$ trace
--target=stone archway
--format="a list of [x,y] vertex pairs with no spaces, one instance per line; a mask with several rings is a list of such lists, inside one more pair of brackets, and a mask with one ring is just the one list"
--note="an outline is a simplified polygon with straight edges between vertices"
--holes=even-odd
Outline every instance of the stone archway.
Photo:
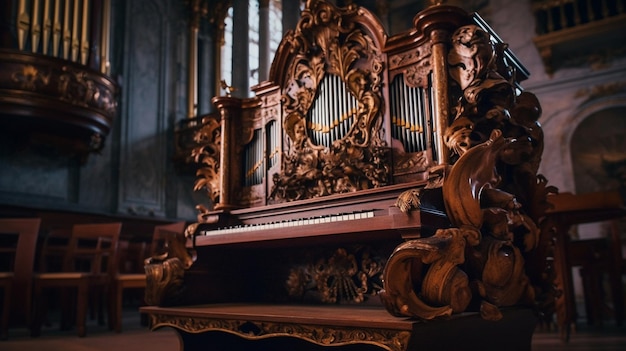
[[586,117],[576,128],[572,136],[570,143],[575,189],[576,194],[597,191],[622,190],[623,194],[626,187],[626,106],[618,106],[604,109],[595,112]]

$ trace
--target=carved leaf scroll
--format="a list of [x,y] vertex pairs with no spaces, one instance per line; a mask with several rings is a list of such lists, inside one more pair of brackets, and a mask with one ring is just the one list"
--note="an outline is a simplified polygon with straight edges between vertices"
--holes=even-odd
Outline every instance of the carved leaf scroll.
[[[303,12],[296,31],[284,39],[290,42],[293,58],[289,66],[282,101],[287,150],[283,155],[282,171],[274,176],[274,184],[270,198],[279,201],[290,201],[364,189],[386,185],[389,177],[388,149],[382,137],[382,98],[381,87],[383,66],[382,55],[364,25],[359,22],[359,10],[355,5],[340,9],[323,2],[311,2]],[[320,92],[320,85],[327,74],[339,77],[349,93],[356,99],[357,104],[348,133],[328,146],[316,144],[308,135],[307,113],[314,105]]]
[[[541,298],[554,298],[554,288],[550,287],[549,259],[552,231],[542,222],[546,208],[546,196],[557,189],[546,185],[546,180],[537,173],[543,147],[543,134],[537,121],[541,113],[539,102],[533,94],[526,92],[516,95],[512,84],[507,78],[514,76],[498,55],[502,55],[505,45],[493,46],[486,32],[474,25],[460,27],[452,36],[452,44],[448,57],[450,77],[453,81],[451,95],[459,98],[455,116],[444,134],[446,144],[455,155],[452,159],[453,164],[440,166],[432,176],[439,176],[443,181],[431,181],[437,187],[441,187],[445,211],[453,227],[439,230],[431,237],[411,240],[397,247],[385,267],[383,301],[391,314],[431,319],[463,311],[477,305],[484,319],[495,320],[502,318],[500,307],[518,305],[542,305]],[[406,213],[419,207],[419,190],[399,196],[398,202]]]
[[219,164],[220,154],[221,132],[219,120],[213,116],[208,116],[203,119],[201,128],[194,135],[194,141],[198,146],[192,150],[192,156],[195,162],[202,165],[196,172],[197,177],[194,186],[194,191],[205,189],[210,198],[214,203],[218,203],[219,191],[220,187],[219,180]]

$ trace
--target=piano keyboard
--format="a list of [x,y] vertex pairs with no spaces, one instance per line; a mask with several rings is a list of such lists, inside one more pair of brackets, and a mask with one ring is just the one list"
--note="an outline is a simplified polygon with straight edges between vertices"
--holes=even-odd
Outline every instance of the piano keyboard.
[[209,236],[207,235],[226,234],[248,232],[263,230],[267,230],[292,227],[296,227],[310,225],[348,221],[354,220],[365,219],[374,217],[374,213],[373,209],[368,211],[364,211],[349,213],[332,214],[308,218],[300,218],[275,222],[251,224],[244,224],[210,230],[201,231],[200,235]]

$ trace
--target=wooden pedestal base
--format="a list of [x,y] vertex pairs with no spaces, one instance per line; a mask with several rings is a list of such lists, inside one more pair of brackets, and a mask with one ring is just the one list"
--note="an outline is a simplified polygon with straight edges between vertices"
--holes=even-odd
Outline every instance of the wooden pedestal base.
[[142,307],[141,311],[149,316],[150,326],[153,330],[167,326],[175,328],[181,339],[181,347],[186,351],[200,350],[231,351],[245,350],[264,351],[292,350],[311,351],[333,350],[338,351],[364,351],[385,350],[389,351],[424,350],[530,350],[532,337],[537,321],[535,314],[529,309],[516,308],[503,311],[504,318],[496,322],[483,320],[478,313],[464,313],[447,319],[426,322],[393,317],[382,306],[322,306],[276,305],[224,304],[180,307]]

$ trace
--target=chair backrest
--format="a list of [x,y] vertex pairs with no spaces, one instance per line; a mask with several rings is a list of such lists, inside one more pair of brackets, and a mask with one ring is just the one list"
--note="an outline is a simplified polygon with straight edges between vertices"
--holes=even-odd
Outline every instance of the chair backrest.
[[65,255],[64,269],[67,271],[89,271],[95,274],[107,274],[111,276],[116,273],[117,265],[117,259],[118,246],[122,223],[117,222],[113,223],[77,224],[73,226],[67,254]]
[[41,220],[38,218],[5,218],[0,220],[0,233],[10,241],[10,236],[14,236],[12,245],[3,244],[1,247],[7,254],[13,256],[10,269],[12,269],[13,275],[12,314],[13,316],[22,315],[22,318],[30,318],[31,284],[35,258],[36,244],[37,244]]
[[38,269],[40,273],[62,271],[64,262],[69,246],[71,234],[71,229],[52,229],[46,233],[38,255]]
[[184,221],[174,223],[165,225],[159,225],[155,226],[152,241],[150,245],[150,257],[163,251],[168,235],[173,235],[170,233],[181,233],[185,230],[186,224]]

